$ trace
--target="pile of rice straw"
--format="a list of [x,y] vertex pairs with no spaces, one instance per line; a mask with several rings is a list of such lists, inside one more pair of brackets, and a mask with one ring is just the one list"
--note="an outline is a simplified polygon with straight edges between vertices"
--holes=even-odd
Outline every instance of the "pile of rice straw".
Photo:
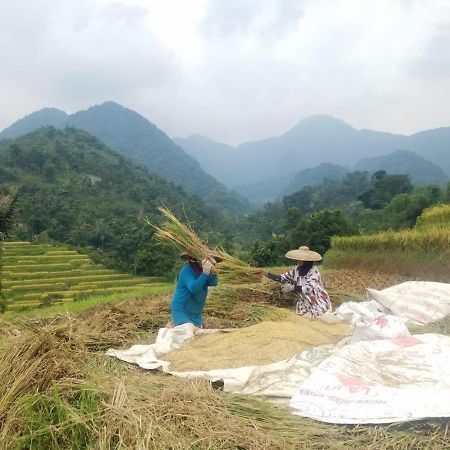
[[177,371],[210,370],[232,368],[255,365],[264,365],[283,360],[303,351],[317,346],[336,343],[351,332],[351,326],[347,324],[340,324],[328,325],[319,320],[296,316],[293,312],[285,320],[276,322],[265,322],[231,331],[198,336],[186,346],[165,356],[164,359],[171,362],[170,370]]

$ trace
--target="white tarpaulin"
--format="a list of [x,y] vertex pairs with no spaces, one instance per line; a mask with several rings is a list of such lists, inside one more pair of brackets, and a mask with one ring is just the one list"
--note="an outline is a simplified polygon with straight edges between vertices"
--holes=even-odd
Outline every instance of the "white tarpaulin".
[[[286,360],[267,365],[208,371],[170,372],[170,363],[164,360],[164,354],[186,345],[195,335],[219,330],[199,330],[190,323],[169,329],[160,329],[153,345],[136,345],[126,350],[109,350],[106,354],[137,365],[145,369],[159,369],[180,377],[199,377],[214,381],[223,380],[225,391],[249,394],[289,400],[295,414],[331,423],[387,423],[433,417],[450,417],[450,337],[433,334],[409,336],[401,318],[388,314],[396,309],[395,303],[399,302],[402,316],[424,323],[435,317],[440,318],[450,303],[450,285],[438,283],[410,282],[377,292],[387,299],[382,305],[373,299],[367,302],[343,304],[331,318],[346,319],[354,323],[359,334],[343,340],[339,344],[317,347],[296,355]],[[421,303],[431,305],[419,311]],[[425,295],[431,291],[431,298]],[[374,338],[378,340],[360,340]]]
[[248,366],[240,368],[198,371],[174,372],[170,370],[170,363],[164,360],[164,354],[179,349],[197,335],[214,332],[220,332],[220,330],[200,330],[189,323],[172,328],[164,328],[159,330],[155,343],[148,345],[135,345],[125,350],[109,349],[106,354],[126,362],[137,364],[142,368],[151,370],[158,369],[175,376],[189,378],[203,378],[212,381],[222,380],[224,384],[224,390],[228,392],[243,393],[261,396],[281,398],[288,402],[298,387],[311,373],[313,368],[317,366],[327,357],[331,354],[336,346],[328,345],[315,348],[296,355],[286,360],[262,366]]
[[300,386],[292,398],[290,404],[295,414],[326,422],[347,424],[370,423],[387,423],[433,417],[450,417],[450,337],[434,334],[425,334],[400,339],[388,340],[366,341],[348,345],[334,351],[332,355],[324,360]]

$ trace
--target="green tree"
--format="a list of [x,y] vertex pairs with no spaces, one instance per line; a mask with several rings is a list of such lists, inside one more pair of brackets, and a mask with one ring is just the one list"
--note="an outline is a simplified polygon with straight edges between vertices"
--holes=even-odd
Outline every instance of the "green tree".
[[408,193],[413,190],[413,186],[410,181],[409,176],[405,175],[387,175],[385,171],[376,171],[372,177],[372,187],[358,196],[358,199],[363,203],[365,207],[372,209],[382,209],[397,195],[403,193]]

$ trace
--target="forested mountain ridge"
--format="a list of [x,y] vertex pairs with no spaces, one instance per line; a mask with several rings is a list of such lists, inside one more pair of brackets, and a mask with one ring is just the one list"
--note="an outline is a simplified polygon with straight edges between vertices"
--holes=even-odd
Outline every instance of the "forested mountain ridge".
[[414,185],[441,184],[446,183],[449,178],[445,173],[442,168],[428,160],[410,151],[402,150],[398,150],[387,155],[362,159],[354,166],[354,170],[366,170],[370,172],[375,172],[380,170],[384,170],[390,174],[406,174],[410,176]]
[[61,126],[68,117],[68,116],[65,112],[55,108],[44,108],[25,116],[0,132],[0,140],[5,139],[12,139],[17,137],[34,131],[44,126],[52,126],[56,127]]
[[29,115],[17,122],[0,133],[0,138],[14,137],[27,133],[45,125],[51,125],[62,128],[70,126],[85,130],[96,137],[115,150],[136,162],[142,164],[154,173],[181,186],[186,191],[199,196],[209,203],[229,212],[243,212],[250,208],[248,201],[230,190],[204,171],[198,162],[177,145],[163,132],[141,115],[114,102],[107,102],[100,105],[69,115],[61,111],[52,109],[45,109]]
[[[176,140],[189,154],[197,158],[206,171],[211,171],[211,160],[215,169],[214,175],[220,180],[225,181],[242,193],[238,186],[243,185],[250,185],[271,180],[276,180],[283,176],[288,176],[305,169],[314,167],[322,163],[329,163],[352,167],[363,158],[382,156],[396,151],[400,149],[412,151],[442,168],[447,176],[450,176],[450,126],[416,133],[409,136],[365,129],[356,129],[342,121],[330,116],[319,115],[304,119],[283,134],[259,141],[243,143],[236,148],[226,147],[228,151],[220,151],[222,145],[207,138],[198,136]],[[201,143],[201,151],[195,148],[196,143]]]
[[[133,267],[145,273],[155,273],[154,267],[149,267],[149,252],[153,254],[152,264],[161,264],[151,238],[152,232],[144,223],[144,216],[157,217],[157,206],[164,203],[183,218],[188,211],[188,217],[198,230],[213,229],[218,233],[227,227],[226,220],[218,210],[207,206],[197,197],[186,193],[179,187],[151,173],[109,148],[98,139],[83,131],[72,128],[61,130],[48,127],[10,141],[4,141],[0,146],[0,189],[5,191],[7,186],[16,185],[20,189],[15,237],[22,240],[49,239],[70,244],[77,247],[95,247],[107,261],[113,262],[116,267],[129,270]],[[173,264],[174,259],[172,254],[166,264]]]
[[173,141],[199,162],[205,171],[227,186],[240,185],[245,182],[240,179],[238,184],[236,180],[231,170],[227,170],[227,167],[232,167],[235,163],[237,149],[225,144],[216,142],[198,134],[194,134],[186,138],[173,138]]

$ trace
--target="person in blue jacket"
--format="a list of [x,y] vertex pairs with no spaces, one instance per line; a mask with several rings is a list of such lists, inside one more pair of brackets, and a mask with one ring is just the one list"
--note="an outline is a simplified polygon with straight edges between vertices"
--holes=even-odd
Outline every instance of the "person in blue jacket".
[[202,314],[206,301],[209,286],[218,286],[218,277],[215,264],[220,261],[219,255],[215,252],[211,250],[211,257],[208,259],[204,259],[201,263],[186,253],[180,255],[186,262],[179,274],[175,292],[171,304],[172,322],[167,326],[177,326],[186,323],[191,323],[197,327],[203,328],[203,319]]

